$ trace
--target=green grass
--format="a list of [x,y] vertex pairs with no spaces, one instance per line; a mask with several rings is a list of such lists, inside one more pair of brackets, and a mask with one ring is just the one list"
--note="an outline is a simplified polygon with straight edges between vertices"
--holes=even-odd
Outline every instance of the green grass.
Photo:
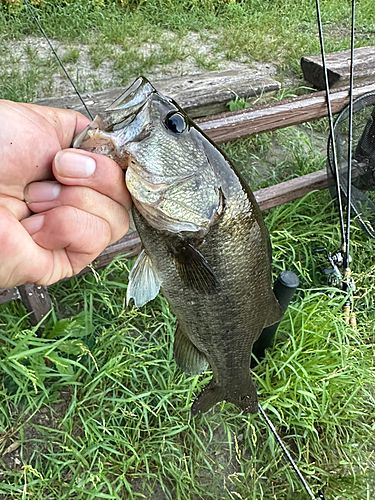
[[[140,498],[149,488],[161,497],[187,499],[249,498],[305,499],[301,487],[260,416],[245,416],[225,402],[206,415],[192,419],[189,409],[194,397],[207,382],[211,374],[186,378],[173,362],[172,345],[175,320],[162,296],[138,311],[123,305],[129,267],[126,261],[117,258],[107,269],[50,287],[55,310],[41,338],[29,327],[21,304],[12,303],[2,307],[0,343],[1,392],[0,429],[0,449],[5,450],[14,440],[19,442],[18,457],[24,457],[22,466],[12,470],[4,456],[0,461],[0,493],[6,498],[40,498],[55,499]],[[254,373],[261,402],[281,434],[311,486],[316,490],[320,481],[327,485],[327,499],[366,499],[367,484],[373,476],[374,367],[373,349],[375,326],[373,268],[368,270],[368,257],[374,245],[357,230],[354,234],[354,276],[357,282],[356,303],[358,330],[350,329],[341,318],[341,305],[346,297],[335,290],[333,297],[327,296],[318,268],[321,262],[312,249],[325,245],[334,249],[338,238],[335,209],[327,193],[312,193],[304,199],[269,211],[266,220],[272,234],[275,270],[286,268],[297,272],[301,279],[301,289],[281,324],[275,345]]]
[[[246,62],[260,61],[277,64],[279,78],[294,76],[303,85],[299,63],[301,56],[319,53],[315,5],[311,0],[247,0],[241,2],[213,0],[146,0],[142,2],[123,2],[122,6],[113,1],[99,1],[73,0],[61,2],[44,1],[35,10],[47,34],[55,41],[75,44],[70,50],[77,51],[84,44],[89,50],[88,62],[92,64],[92,73],[100,72],[102,62],[113,62],[110,85],[125,85],[132,78],[142,73],[146,75],[157,65],[180,61],[191,55],[202,70],[216,68],[215,52],[224,54],[228,60],[239,58]],[[16,100],[32,100],[56,91],[45,87],[45,81],[50,75],[47,68],[38,72],[24,70],[24,64],[20,65],[8,55],[9,41],[40,36],[38,29],[20,1],[18,7],[0,3],[0,45],[3,63],[0,72],[0,96]],[[350,3],[337,0],[326,0],[321,2],[326,48],[327,52],[349,48],[349,34]],[[372,0],[357,1],[356,20],[357,24],[356,47],[375,44],[375,29]],[[201,43],[189,43],[198,31],[204,43],[209,41],[212,46],[212,58],[200,56]],[[81,89],[100,90],[100,77],[93,80],[77,82]],[[158,45],[145,56],[139,49],[144,43]],[[22,90],[22,83],[14,83],[15,79],[24,81]]]
[[[192,419],[189,406],[211,376],[209,372],[199,377],[186,377],[174,365],[172,350],[175,320],[162,296],[139,310],[124,306],[130,262],[119,258],[105,269],[49,287],[54,309],[40,336],[29,324],[24,306],[17,301],[0,307],[0,500],[129,498],[178,499],[185,500],[249,499],[306,500],[306,495],[261,417],[240,414],[236,408],[225,402],[207,414]],[[374,387],[375,297],[374,244],[353,224],[353,274],[356,284],[355,305],[358,327],[355,331],[342,321],[341,308],[345,298],[341,291],[329,290],[319,268],[328,264],[313,250],[324,247],[334,252],[340,241],[337,212],[328,192],[319,192],[267,212],[266,221],[272,236],[275,272],[289,268],[300,276],[301,286],[280,327],[276,341],[254,373],[261,402],[315,493],[324,483],[327,500],[371,500],[375,490]],[[95,85],[100,88],[102,63],[110,59],[114,71],[113,82],[119,84],[158,65],[184,59],[191,53],[184,42],[186,35],[197,30],[212,43],[211,51],[224,50],[228,58],[240,56],[277,63],[280,74],[299,73],[299,56],[318,52],[313,2],[288,0],[231,2],[197,1],[148,1],[119,6],[111,2],[44,2],[38,13],[49,36],[56,42],[70,42],[65,51],[59,48],[65,62],[74,72],[86,45],[93,66],[98,68]],[[326,122],[319,121],[223,145],[254,190],[325,167]],[[2,50],[1,96],[24,101],[53,92],[52,81],[57,67],[51,56],[36,52],[32,39],[26,53],[26,66],[17,54]],[[322,1],[328,51],[347,47],[349,2]],[[8,41],[40,36],[22,8],[0,6],[0,45],[6,49]],[[358,45],[375,43],[372,2],[364,0],[357,4]],[[144,56],[137,49],[146,42],[160,43]],[[214,69],[215,57],[200,58],[202,68]],[[83,90],[88,83],[83,79],[78,82]],[[112,55],[113,43],[119,51]]]

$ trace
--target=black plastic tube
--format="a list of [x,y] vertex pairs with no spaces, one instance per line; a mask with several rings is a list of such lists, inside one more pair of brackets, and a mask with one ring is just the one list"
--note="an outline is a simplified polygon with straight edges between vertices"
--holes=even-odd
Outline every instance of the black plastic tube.
[[[299,284],[299,279],[296,274],[290,271],[281,271],[274,285],[273,291],[284,313],[286,310]],[[271,346],[280,322],[268,327],[264,328],[258,340],[254,344],[253,349],[253,353],[256,359],[259,361],[265,356],[265,349]],[[256,365],[255,359],[252,359],[252,366]]]

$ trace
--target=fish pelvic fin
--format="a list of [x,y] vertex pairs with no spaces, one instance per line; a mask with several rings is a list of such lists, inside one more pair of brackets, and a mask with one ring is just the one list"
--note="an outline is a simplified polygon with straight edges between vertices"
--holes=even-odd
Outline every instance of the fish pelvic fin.
[[188,375],[199,375],[208,368],[208,363],[205,356],[190,340],[179,324],[175,333],[173,349],[174,358],[178,367]]
[[154,267],[150,258],[144,250],[142,250],[135,263],[129,275],[129,279],[127,291],[127,306],[132,298],[133,298],[137,308],[142,306],[156,297],[160,289],[161,282],[156,274]]
[[249,376],[246,383],[242,383],[240,387],[223,387],[217,384],[212,380],[199,395],[191,407],[191,411],[193,415],[206,412],[216,404],[224,400],[233,404],[246,413],[256,414],[258,410],[258,400],[255,383],[253,381]]

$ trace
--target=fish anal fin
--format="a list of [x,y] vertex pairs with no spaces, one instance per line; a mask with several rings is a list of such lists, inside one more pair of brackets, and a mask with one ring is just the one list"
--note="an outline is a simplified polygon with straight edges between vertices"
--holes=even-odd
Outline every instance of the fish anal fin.
[[150,258],[146,252],[142,250],[135,263],[129,275],[129,279],[127,291],[127,306],[133,297],[136,307],[140,307],[152,300],[156,297],[160,290],[161,282],[157,276],[155,269]]
[[188,375],[198,375],[207,369],[209,365],[205,356],[190,340],[179,324],[175,333],[173,351],[176,363],[180,369]]
[[265,327],[267,327],[279,322],[280,322],[282,318],[284,313],[276,297],[272,291],[272,293],[270,303],[268,307],[268,314],[266,322],[264,326]]
[[225,388],[217,384],[212,380],[198,396],[191,407],[191,411],[193,415],[206,412],[216,404],[224,400],[225,400],[237,406],[238,408],[246,413],[256,414],[258,410],[258,401],[255,383],[254,383],[249,374],[249,378],[238,387]]
[[175,263],[176,269],[180,278],[185,285],[197,292],[208,294],[216,293],[220,288],[219,283],[214,273],[205,259],[202,254],[189,243],[181,241],[181,242],[171,248],[171,254]]

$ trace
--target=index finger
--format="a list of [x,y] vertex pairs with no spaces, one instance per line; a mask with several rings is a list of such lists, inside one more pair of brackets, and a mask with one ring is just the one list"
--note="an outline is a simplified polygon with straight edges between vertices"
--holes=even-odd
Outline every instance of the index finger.
[[87,117],[76,111],[32,104],[24,104],[24,106],[37,113],[49,122],[55,131],[62,149],[68,148],[71,144],[75,136],[81,132],[90,122],[90,121]]

